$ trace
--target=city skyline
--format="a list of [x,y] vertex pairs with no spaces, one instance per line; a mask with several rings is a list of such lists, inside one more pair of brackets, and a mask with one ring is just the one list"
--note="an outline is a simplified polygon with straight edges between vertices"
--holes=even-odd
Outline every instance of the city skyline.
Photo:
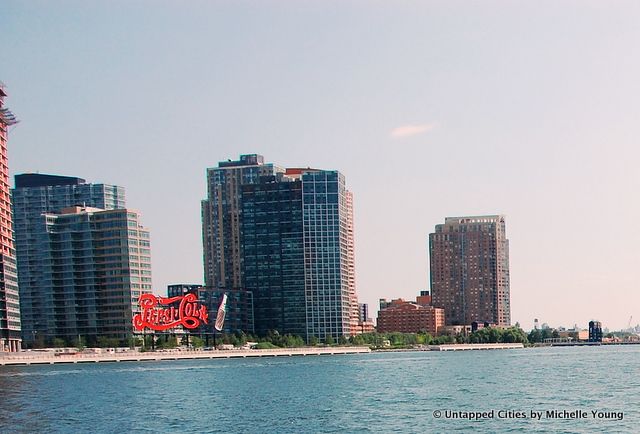
[[[594,318],[610,329],[626,328],[630,317],[640,318],[636,245],[640,238],[634,219],[640,214],[635,196],[640,179],[634,167],[639,157],[634,133],[639,112],[635,102],[640,61],[631,41],[636,40],[640,8],[629,2],[626,8],[587,2],[579,10],[562,3],[546,9],[530,5],[411,3],[390,7],[344,2],[338,15],[335,5],[268,7],[255,4],[250,8],[232,4],[146,7],[146,2],[115,8],[105,4],[86,8],[75,2],[58,4],[6,2],[0,21],[7,38],[7,52],[0,70],[8,95],[6,102],[22,122],[9,130],[10,174],[36,172],[75,176],[127,187],[128,201],[141,211],[153,237],[154,292],[161,294],[170,282],[203,282],[199,200],[206,196],[203,174],[219,160],[256,152],[289,168],[307,164],[338,170],[347,176],[355,196],[355,251],[359,299],[375,309],[378,298],[407,298],[428,286],[427,236],[434,226],[448,216],[504,214],[508,219],[511,248],[511,323],[531,329],[535,318],[555,326],[585,325]],[[166,45],[155,29],[172,29],[176,35]]]

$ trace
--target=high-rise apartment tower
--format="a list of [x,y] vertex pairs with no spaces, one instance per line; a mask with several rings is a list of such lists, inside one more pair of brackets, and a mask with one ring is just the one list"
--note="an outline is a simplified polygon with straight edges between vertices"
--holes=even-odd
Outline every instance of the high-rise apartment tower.
[[0,351],[17,351],[21,349],[21,329],[20,306],[15,253],[13,240],[12,219],[7,148],[8,128],[18,122],[16,118],[4,105],[4,99],[7,95],[1,82],[0,85]]
[[38,252],[37,281],[34,290],[39,294],[42,304],[31,328],[37,346],[50,345],[58,338],[70,345],[80,338],[90,345],[94,345],[101,339],[116,339],[126,346],[133,334],[132,317],[139,312],[138,299],[141,294],[151,292],[151,266],[149,232],[141,225],[139,213],[125,209],[107,210],[76,206],[63,209],[56,213],[44,213],[32,234]]
[[219,163],[219,167],[208,170],[208,197],[203,203],[203,236],[205,268],[205,280],[209,283],[228,290],[238,288],[253,292],[254,320],[256,333],[263,334],[271,330],[299,335],[306,339],[336,339],[356,333],[355,327],[358,323],[358,307],[355,286],[355,275],[352,196],[345,186],[344,176],[336,171],[296,168],[284,169],[265,163],[260,155],[243,155],[239,161]]
[[229,161],[220,162],[217,167],[207,169],[207,198],[201,202],[203,239],[204,276],[206,286],[215,288],[238,289],[242,288],[242,248],[241,244],[242,192],[242,186],[257,183],[260,176],[267,176],[284,171],[271,164],[265,164],[263,156],[255,154],[241,155],[238,161]]
[[436,225],[435,232],[429,235],[431,304],[445,310],[446,325],[468,325],[475,321],[486,322],[500,326],[510,326],[509,244],[506,237],[505,220],[503,215],[491,215],[489,216],[447,217],[444,224]]
[[12,191],[18,276],[20,289],[22,321],[23,321],[22,333],[25,343],[31,344],[38,337],[47,335],[44,319],[48,308],[42,288],[43,282],[42,246],[38,244],[37,234],[42,231],[42,215],[46,213],[59,213],[63,209],[74,206],[83,206],[105,210],[125,208],[125,188],[113,185],[87,183],[83,178],[42,174],[20,174],[15,176],[15,187]]

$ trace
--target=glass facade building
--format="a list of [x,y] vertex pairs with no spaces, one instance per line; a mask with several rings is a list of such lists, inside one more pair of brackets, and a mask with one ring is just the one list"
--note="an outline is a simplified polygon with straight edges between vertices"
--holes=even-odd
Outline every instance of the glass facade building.
[[202,303],[206,305],[210,313],[210,320],[204,331],[208,333],[213,332],[218,308],[225,293],[227,295],[226,312],[222,333],[230,333],[243,332],[247,334],[255,334],[254,321],[254,307],[253,292],[246,290],[224,290],[217,288],[204,287],[200,290],[199,297]]
[[20,307],[23,320],[22,335],[25,343],[32,343],[43,327],[37,325],[44,316],[47,302],[41,290],[42,268],[42,252],[36,238],[37,233],[42,231],[42,214],[47,213],[56,213],[65,208],[79,205],[107,210],[125,208],[125,192],[123,187],[104,184],[91,184],[80,178],[45,174],[20,174],[15,176],[15,187],[12,191],[18,278],[20,289]]
[[280,334],[290,333],[306,338],[307,333],[306,314],[303,223],[302,196],[302,181],[280,175],[261,177],[258,183],[244,186],[242,191],[243,213],[242,225],[243,229],[242,241],[243,249],[243,279],[245,287],[254,293],[254,301],[255,329],[258,334],[264,335],[271,330],[277,330]]
[[42,305],[38,315],[32,318],[33,339],[37,346],[51,345],[54,338],[63,339],[69,345],[81,336],[87,344],[94,345],[100,337],[118,339],[124,344],[133,333],[132,318],[139,311],[138,299],[141,294],[151,292],[151,269],[149,232],[141,226],[139,213],[124,209],[114,210],[80,207],[69,207],[57,213],[45,213],[40,218],[38,229],[34,231],[36,248],[40,252],[35,289],[41,297]]
[[335,340],[358,332],[358,307],[355,286],[355,270],[352,196],[345,186],[344,176],[337,171],[297,168],[282,169],[272,164],[265,164],[261,155],[241,155],[240,160],[220,163],[218,168],[208,169],[208,198],[203,203],[203,230],[205,270],[205,280],[217,288],[246,290],[253,294],[254,323],[256,334],[265,334],[271,330],[299,335],[308,341],[313,337],[323,341],[330,337]]
[[260,176],[271,175],[283,171],[269,163],[265,164],[263,156],[255,154],[240,155],[239,161],[231,161],[219,162],[218,167],[207,169],[207,199],[203,200],[201,204],[202,217],[204,273],[205,285],[209,287],[227,289],[242,289],[242,256],[241,233],[242,203],[242,185],[257,183]]
[[208,291],[204,295],[209,303],[219,304],[223,293],[227,293],[229,300],[225,330],[230,331],[241,330],[254,332],[254,310],[253,295],[245,286],[243,280],[243,271],[242,216],[243,209],[242,194],[243,186],[257,183],[260,177],[273,175],[284,171],[270,163],[264,163],[263,156],[256,154],[243,155],[236,161],[231,160],[219,162],[217,167],[207,169],[207,198],[201,202],[204,275],[205,285]]
[[255,333],[253,322],[253,295],[251,291],[241,290],[232,290],[226,291],[215,288],[210,288],[195,284],[173,284],[168,286],[167,291],[168,297],[182,296],[188,293],[194,293],[198,298],[199,302],[207,307],[209,314],[209,323],[204,325],[189,333],[196,335],[201,335],[205,337],[214,333],[214,326],[218,309],[223,296],[226,292],[227,297],[225,321],[221,333],[229,333],[243,332],[247,334],[251,334]]
[[244,255],[244,283],[254,294],[256,332],[263,334],[270,330],[299,335],[308,341],[313,337],[323,341],[330,336],[334,340],[357,332],[358,317],[353,258],[353,234],[350,230],[351,205],[343,176],[339,172],[310,169],[288,169],[284,174],[260,178],[258,183],[243,187],[243,216],[242,220]]
[[316,337],[324,341],[330,335],[333,339],[351,335],[352,315],[358,312],[353,310],[352,289],[350,285],[351,274],[350,264],[352,260],[349,255],[349,208],[347,204],[347,193],[344,176],[336,171],[304,171],[301,176],[303,189],[303,217],[305,256],[304,266],[305,274],[305,291],[307,318],[307,335]]

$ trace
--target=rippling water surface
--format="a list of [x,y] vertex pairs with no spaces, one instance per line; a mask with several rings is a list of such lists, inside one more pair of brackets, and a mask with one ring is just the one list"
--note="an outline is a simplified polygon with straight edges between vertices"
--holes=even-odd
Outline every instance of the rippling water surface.
[[[640,346],[609,346],[485,351],[378,353],[366,355],[322,356],[250,359],[182,361],[17,367],[0,367],[0,432],[82,432],[105,433],[141,432],[146,433],[173,432],[189,433],[212,432],[270,433],[339,432],[567,432],[640,432]],[[494,411],[494,417],[476,421],[446,418],[447,411]],[[557,419],[546,417],[546,410],[587,411],[588,417],[581,419]],[[499,417],[497,411],[522,411],[528,418]],[[591,411],[608,411],[609,418],[593,418]],[[541,420],[530,419],[530,410],[543,411]],[[433,417],[439,410],[442,417]]]

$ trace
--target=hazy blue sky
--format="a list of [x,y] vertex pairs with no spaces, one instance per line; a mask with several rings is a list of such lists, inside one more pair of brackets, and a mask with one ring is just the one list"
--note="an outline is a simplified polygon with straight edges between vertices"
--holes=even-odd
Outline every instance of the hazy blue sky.
[[155,292],[164,292],[168,282],[202,282],[200,202],[205,196],[205,169],[242,153],[259,153],[281,166],[311,166],[342,171],[355,198],[358,297],[376,310],[378,297],[411,298],[428,286],[428,234],[447,216],[505,213],[510,242],[512,319],[529,329],[535,317],[554,326],[585,325],[597,317],[609,328],[626,327],[630,316],[640,323],[640,175],[637,167],[640,160],[640,3],[573,1],[498,2],[418,1],[188,1],[3,1],[0,7],[0,78],[8,88],[7,104],[22,121],[10,133],[9,152],[11,174],[28,171],[79,176],[91,181],[125,185],[129,207],[143,212],[143,223],[151,229]]

